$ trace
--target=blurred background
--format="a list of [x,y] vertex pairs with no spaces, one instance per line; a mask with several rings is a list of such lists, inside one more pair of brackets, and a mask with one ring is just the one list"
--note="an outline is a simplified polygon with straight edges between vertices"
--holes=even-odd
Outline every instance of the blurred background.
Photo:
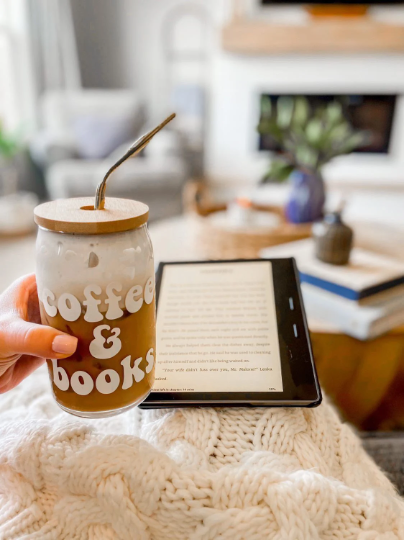
[[404,430],[404,2],[363,4],[326,3],[305,5],[295,1],[233,0],[0,0],[0,291],[21,275],[35,270],[35,229],[32,218],[34,205],[45,200],[92,195],[106,171],[139,136],[175,111],[178,117],[137,157],[121,166],[108,181],[107,195],[142,200],[150,206],[150,230],[157,260],[296,256],[318,370],[323,388],[344,417],[363,430]]

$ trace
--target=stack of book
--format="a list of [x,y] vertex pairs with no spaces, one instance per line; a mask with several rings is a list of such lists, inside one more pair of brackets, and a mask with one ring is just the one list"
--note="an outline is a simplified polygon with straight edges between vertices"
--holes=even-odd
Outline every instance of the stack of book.
[[309,317],[329,323],[340,331],[362,340],[376,337],[404,323],[404,264],[386,256],[356,248],[352,251],[349,264],[345,266],[336,266],[324,263],[315,258],[313,240],[304,240],[262,250],[261,256],[265,258],[275,258],[294,257],[299,271],[305,308]]

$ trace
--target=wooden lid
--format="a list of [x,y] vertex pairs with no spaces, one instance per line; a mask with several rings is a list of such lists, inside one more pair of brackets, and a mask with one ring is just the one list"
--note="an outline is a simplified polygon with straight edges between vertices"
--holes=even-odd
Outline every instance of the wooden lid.
[[39,226],[51,231],[74,234],[104,234],[121,232],[137,228],[146,223],[148,218],[149,210],[147,204],[132,200],[106,197],[105,208],[101,210],[94,210],[94,197],[79,198],[63,199],[44,203],[36,207],[34,211],[34,220]]

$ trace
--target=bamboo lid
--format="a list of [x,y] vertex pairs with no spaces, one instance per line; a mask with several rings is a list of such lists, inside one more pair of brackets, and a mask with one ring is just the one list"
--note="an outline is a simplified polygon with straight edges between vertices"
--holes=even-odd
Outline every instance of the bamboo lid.
[[63,199],[44,203],[36,207],[34,211],[34,220],[39,226],[51,231],[72,234],[106,234],[127,231],[137,228],[146,223],[149,215],[149,209],[146,204],[132,200],[106,197],[105,202],[105,208],[97,210],[94,209],[94,197]]

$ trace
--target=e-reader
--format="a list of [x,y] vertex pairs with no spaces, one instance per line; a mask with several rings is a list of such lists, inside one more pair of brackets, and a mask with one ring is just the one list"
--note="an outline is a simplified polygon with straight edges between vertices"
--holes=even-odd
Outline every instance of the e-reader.
[[152,391],[140,407],[147,408],[200,406],[318,406],[322,398],[315,367],[296,265],[293,258],[276,259],[160,263],[156,277],[157,313],[157,334],[155,380]]

